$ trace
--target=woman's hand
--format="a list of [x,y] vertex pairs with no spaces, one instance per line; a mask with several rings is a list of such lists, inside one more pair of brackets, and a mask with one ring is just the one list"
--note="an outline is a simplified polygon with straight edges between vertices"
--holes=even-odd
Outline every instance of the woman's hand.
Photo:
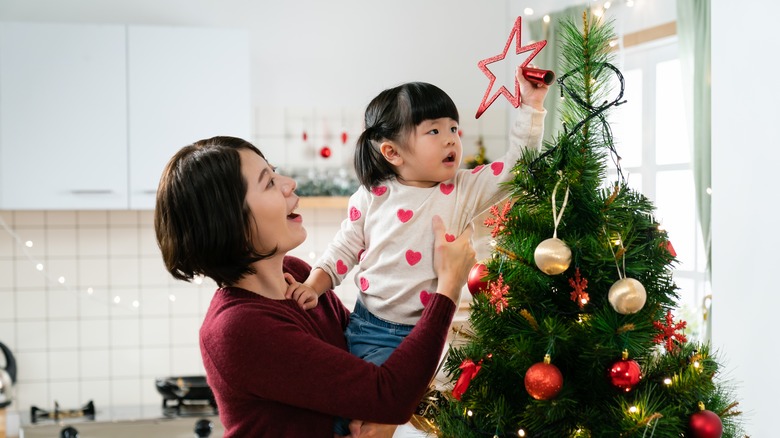
[[473,226],[469,226],[461,235],[456,238],[446,233],[445,226],[442,219],[437,214],[432,220],[434,235],[434,269],[438,277],[438,287],[437,292],[448,297],[457,304],[459,302],[461,289],[467,281],[468,273],[476,262],[474,249],[471,244],[471,238],[473,231]]
[[381,424],[366,422],[359,420],[352,420],[349,425],[350,433],[351,433],[350,438],[392,438],[398,425]]

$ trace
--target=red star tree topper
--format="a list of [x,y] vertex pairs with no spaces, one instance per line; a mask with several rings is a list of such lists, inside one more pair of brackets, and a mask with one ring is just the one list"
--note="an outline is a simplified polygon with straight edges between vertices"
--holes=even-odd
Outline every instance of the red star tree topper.
[[502,53],[478,62],[479,69],[487,76],[490,81],[484,96],[476,114],[476,118],[479,118],[492,103],[497,99],[499,95],[504,95],[507,99],[515,108],[519,107],[521,97],[519,83],[516,76],[514,80],[514,95],[503,84],[496,92],[491,94],[493,86],[496,80],[496,76],[490,71],[487,65],[504,59],[513,41],[515,42],[515,54],[519,54],[531,51],[533,51],[520,66],[521,68],[527,66],[546,44],[546,40],[533,43],[526,46],[521,46],[521,17],[518,17],[516,20]]

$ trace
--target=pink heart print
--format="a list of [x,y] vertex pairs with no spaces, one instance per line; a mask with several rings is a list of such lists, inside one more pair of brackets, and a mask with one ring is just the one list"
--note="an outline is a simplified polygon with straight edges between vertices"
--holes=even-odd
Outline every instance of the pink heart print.
[[443,194],[448,195],[452,192],[454,188],[454,184],[446,184],[442,183],[441,185],[440,183],[440,189]]
[[409,210],[400,209],[396,212],[398,217],[401,222],[405,223],[411,219],[413,215],[413,211]]
[[420,300],[423,306],[427,306],[427,305],[431,298],[433,294],[425,290],[422,290],[419,295]]
[[455,240],[455,236],[451,234],[446,234],[445,232],[445,240],[448,242],[453,242]]
[[336,270],[339,275],[343,275],[347,273],[348,270],[347,267],[341,259],[339,259],[336,264]]
[[417,252],[412,250],[408,250],[406,253],[406,259],[410,266],[414,266],[416,264],[420,261],[422,256],[420,252]]
[[504,167],[504,163],[502,162],[492,162],[490,166],[492,170],[494,175],[499,175],[502,171]]
[[472,169],[471,173],[474,174],[478,173],[484,166],[485,165],[479,165]]
[[387,187],[385,186],[376,186],[378,187],[373,187],[371,190],[374,195],[377,196],[382,196],[387,191]]
[[360,280],[360,287],[363,292],[365,292],[369,287],[369,282],[365,277],[361,277]]
[[351,221],[356,221],[361,217],[361,213],[356,207],[352,206],[349,211],[349,216]]

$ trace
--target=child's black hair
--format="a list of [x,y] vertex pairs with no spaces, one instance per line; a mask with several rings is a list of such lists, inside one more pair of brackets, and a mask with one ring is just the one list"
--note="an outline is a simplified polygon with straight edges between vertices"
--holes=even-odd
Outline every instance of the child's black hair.
[[396,175],[394,167],[382,156],[379,146],[385,140],[393,141],[403,147],[406,143],[406,138],[416,126],[425,120],[449,117],[459,123],[458,111],[452,99],[441,89],[431,84],[420,82],[411,82],[383,91],[370,102],[365,111],[365,129],[357,141],[354,159],[355,170],[358,179],[363,186],[370,189],[383,181]]

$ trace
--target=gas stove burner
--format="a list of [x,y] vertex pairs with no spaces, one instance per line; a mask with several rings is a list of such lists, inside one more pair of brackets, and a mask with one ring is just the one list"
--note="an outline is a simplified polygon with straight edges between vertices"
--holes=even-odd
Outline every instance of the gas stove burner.
[[54,402],[54,411],[49,411],[41,409],[35,406],[31,406],[31,423],[34,424],[43,419],[50,419],[54,421],[58,421],[62,419],[75,418],[85,418],[89,420],[95,420],[95,409],[93,401],[91,400],[80,409],[61,410],[57,401]]

